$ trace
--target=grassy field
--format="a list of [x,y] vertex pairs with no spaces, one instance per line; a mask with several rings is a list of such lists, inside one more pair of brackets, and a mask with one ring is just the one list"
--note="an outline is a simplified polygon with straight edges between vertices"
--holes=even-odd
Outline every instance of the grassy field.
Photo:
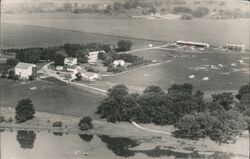
[[[2,24],[6,23],[37,26],[38,27],[45,27],[61,29],[75,31],[120,36],[135,38],[164,41],[187,40],[200,41],[209,43],[215,45],[225,45],[226,43],[245,44],[249,49],[249,19],[240,19],[218,20],[201,19],[187,20],[169,20],[157,19],[153,20],[109,17],[95,17],[78,14],[30,14],[8,15],[4,14],[2,17]],[[17,41],[24,41],[18,30],[15,32],[19,34],[10,35],[10,33],[21,26],[18,25],[13,28],[9,28],[2,25],[3,44],[7,47],[9,43],[14,43]],[[33,39],[36,37],[42,41],[45,37],[48,39],[53,39],[57,30],[50,30],[51,34],[40,34],[42,33],[30,30],[28,34],[23,34],[28,38]],[[79,36],[74,37],[72,41],[77,41],[81,35],[79,32]],[[99,36],[92,39],[98,41],[103,38]],[[11,39],[15,41],[8,40],[8,36],[17,36]],[[60,39],[72,39],[65,35]],[[37,41],[33,43],[38,44],[41,42]]]
[[122,37],[114,36],[109,36],[97,34],[88,33],[84,33],[76,31],[68,31],[59,29],[55,29],[40,27],[36,27],[11,24],[6,24],[2,23],[1,26],[1,48],[22,47],[37,47],[46,46],[61,45],[65,43],[79,43],[83,44],[95,42],[99,42],[105,44],[116,44],[120,40],[131,40],[134,45],[133,49],[148,47],[149,44],[159,45],[166,44],[163,42],[158,42],[147,40],[143,40],[126,38]]
[[[158,50],[150,50],[146,51],[136,52],[133,53],[139,56],[143,56],[148,59],[158,60],[160,63],[169,60],[173,62],[164,63],[160,65],[145,67],[129,71],[126,73],[110,77],[103,77],[103,80],[109,83],[122,83],[128,85],[130,88],[141,91],[146,87],[150,85],[158,85],[165,89],[169,88],[171,85],[176,83],[179,84],[186,82],[190,83],[194,85],[195,89],[200,89],[204,91],[229,91],[238,90],[241,86],[249,81],[249,55],[247,54],[218,53],[200,54],[192,54],[196,57],[188,58],[175,58],[167,56],[168,51]],[[202,78],[206,76],[210,78],[208,81],[203,81]],[[216,69],[212,69],[208,67],[211,65],[213,65],[219,68]],[[188,79],[189,75],[195,75],[195,79]],[[237,60],[243,59],[244,64],[239,64]],[[229,66],[231,63],[235,63],[236,67]],[[217,64],[221,64],[225,67],[221,68]]]
[[[73,115],[80,116],[88,115],[94,117],[94,113],[100,101],[105,96],[100,95],[78,88],[69,86],[64,83],[53,80],[43,81],[39,80],[35,81],[25,84],[20,84],[19,82],[5,79],[0,79],[1,95],[1,106],[6,106],[11,107],[16,106],[17,102],[23,98],[29,98],[32,100],[36,110],[46,112],[61,114]],[[31,90],[32,86],[37,88],[35,90]]]

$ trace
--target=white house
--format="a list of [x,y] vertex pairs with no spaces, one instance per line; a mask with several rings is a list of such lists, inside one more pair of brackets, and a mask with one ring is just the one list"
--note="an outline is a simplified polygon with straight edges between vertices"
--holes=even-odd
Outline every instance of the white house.
[[81,73],[82,77],[86,79],[91,80],[98,79],[99,77],[100,76],[96,73],[88,72],[83,72],[85,73]]
[[122,66],[126,65],[125,64],[125,61],[123,60],[117,60],[113,61],[113,64],[115,67],[119,65]]
[[15,74],[19,76],[19,78],[29,78],[29,76],[34,75],[35,77],[37,69],[37,66],[34,64],[19,62],[15,67]]
[[77,58],[74,58],[68,57],[64,59],[64,64],[68,66],[73,66],[77,65]]
[[88,58],[88,62],[91,64],[97,63],[96,62],[98,58],[98,54],[101,53],[105,53],[105,51],[103,50],[99,50],[101,51],[97,51],[89,52]]

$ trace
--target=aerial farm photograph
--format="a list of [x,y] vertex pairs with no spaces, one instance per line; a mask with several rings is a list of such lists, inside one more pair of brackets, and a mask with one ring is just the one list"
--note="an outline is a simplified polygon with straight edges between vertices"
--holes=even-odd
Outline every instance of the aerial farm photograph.
[[250,2],[246,0],[0,0],[0,23],[0,159],[250,159],[250,142],[249,138],[250,124],[250,78],[249,70],[250,40]]

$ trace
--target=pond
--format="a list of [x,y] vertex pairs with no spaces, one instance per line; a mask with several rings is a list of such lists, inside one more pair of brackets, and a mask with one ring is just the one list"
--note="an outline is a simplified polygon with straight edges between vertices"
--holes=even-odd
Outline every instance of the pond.
[[157,146],[153,149],[141,150],[135,148],[141,144],[138,141],[132,140],[128,138],[104,136],[88,135],[67,134],[42,132],[26,131],[15,131],[11,132],[5,131],[1,133],[1,159],[17,158],[34,159],[56,158],[65,159],[74,158],[78,159],[83,158],[103,159],[122,158],[134,159],[139,158],[205,158],[209,158],[213,159],[217,158],[222,159],[231,159],[234,155],[228,153],[216,152],[208,153],[211,155],[203,155],[196,151],[191,152],[188,153],[177,151],[171,148],[164,148]]

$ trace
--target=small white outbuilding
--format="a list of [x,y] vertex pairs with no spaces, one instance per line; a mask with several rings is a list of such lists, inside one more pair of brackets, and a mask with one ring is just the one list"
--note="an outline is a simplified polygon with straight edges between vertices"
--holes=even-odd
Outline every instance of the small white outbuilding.
[[122,66],[126,65],[125,64],[125,61],[123,60],[117,60],[113,61],[113,64],[115,67],[119,65]]
[[208,81],[209,79],[209,77],[203,77],[202,81],[203,80],[204,81]]
[[189,78],[190,79],[194,79],[195,77],[195,75],[189,75],[188,79]]

